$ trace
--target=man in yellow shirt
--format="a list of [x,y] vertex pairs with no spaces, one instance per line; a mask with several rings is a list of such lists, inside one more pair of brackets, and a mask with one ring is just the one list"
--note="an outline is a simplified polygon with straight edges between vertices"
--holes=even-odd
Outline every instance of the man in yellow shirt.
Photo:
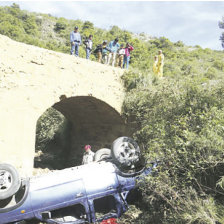
[[153,71],[155,75],[158,75],[158,56],[155,56],[154,59],[153,67]]
[[163,76],[163,72],[164,60],[164,56],[161,49],[160,51],[159,49],[158,56],[158,76],[161,77]]

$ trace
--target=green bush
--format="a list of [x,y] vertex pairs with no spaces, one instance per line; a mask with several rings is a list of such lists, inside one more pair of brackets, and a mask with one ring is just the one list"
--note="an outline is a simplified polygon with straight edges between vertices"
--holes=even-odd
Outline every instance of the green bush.
[[56,32],[60,32],[66,29],[68,25],[67,20],[63,18],[59,18],[55,25],[55,30]]
[[214,60],[213,66],[218,69],[222,71],[224,71],[224,62],[220,60],[216,60],[215,62]]
[[148,177],[146,182],[141,187],[143,194],[143,213],[140,219],[132,221],[136,223],[155,223],[214,223],[221,220],[219,207],[223,207],[221,198],[219,199],[220,194],[216,192],[216,183],[223,171],[224,157],[223,153],[224,143],[224,81],[219,81],[214,86],[202,79],[187,77],[181,79],[163,79],[153,82],[153,80],[146,85],[141,80],[143,76],[133,78],[132,72],[130,75],[126,74],[126,80],[130,76],[130,81],[125,80],[127,87],[137,79],[137,84],[127,93],[123,112],[125,117],[135,128],[134,136],[144,151],[145,157],[149,159],[158,158],[162,159],[162,163],[158,168],[158,173],[156,177]]

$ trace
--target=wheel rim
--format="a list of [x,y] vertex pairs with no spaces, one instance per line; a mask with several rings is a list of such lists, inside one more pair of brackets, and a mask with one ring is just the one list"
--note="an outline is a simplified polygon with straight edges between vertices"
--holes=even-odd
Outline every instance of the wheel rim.
[[136,149],[134,145],[129,142],[124,142],[120,144],[119,148],[120,154],[119,152],[118,158],[121,163],[124,163],[128,165],[129,166],[130,166],[135,162],[139,160],[139,153]]
[[8,190],[12,185],[13,179],[11,173],[5,170],[0,170],[0,192],[3,192]]

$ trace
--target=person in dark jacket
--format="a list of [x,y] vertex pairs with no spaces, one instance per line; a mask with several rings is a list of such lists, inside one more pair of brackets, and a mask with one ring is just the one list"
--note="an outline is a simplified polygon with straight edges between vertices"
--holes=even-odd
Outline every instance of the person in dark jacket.
[[98,44],[100,45],[97,45],[96,49],[92,52],[95,54],[96,54],[98,61],[99,62],[101,63],[102,59],[102,44]]
[[103,59],[103,63],[106,64],[108,63],[107,56],[108,56],[108,52],[112,52],[111,51],[109,47],[107,47],[107,41],[103,41],[103,43],[98,45],[97,46],[95,50],[94,51],[94,52],[96,55],[98,59],[98,63],[99,62],[101,63],[102,61],[102,57]]

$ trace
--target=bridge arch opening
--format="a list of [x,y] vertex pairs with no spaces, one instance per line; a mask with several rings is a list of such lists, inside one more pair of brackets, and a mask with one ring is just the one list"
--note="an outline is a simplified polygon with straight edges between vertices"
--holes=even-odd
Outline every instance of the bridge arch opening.
[[36,154],[34,164],[35,168],[61,169],[82,164],[81,163],[85,144],[91,144],[93,151],[95,151],[101,148],[111,148],[111,143],[117,138],[124,135],[128,135],[125,123],[120,114],[112,107],[103,101],[91,96],[79,96],[67,98],[62,96],[60,101],[47,110],[37,121],[36,144]]

